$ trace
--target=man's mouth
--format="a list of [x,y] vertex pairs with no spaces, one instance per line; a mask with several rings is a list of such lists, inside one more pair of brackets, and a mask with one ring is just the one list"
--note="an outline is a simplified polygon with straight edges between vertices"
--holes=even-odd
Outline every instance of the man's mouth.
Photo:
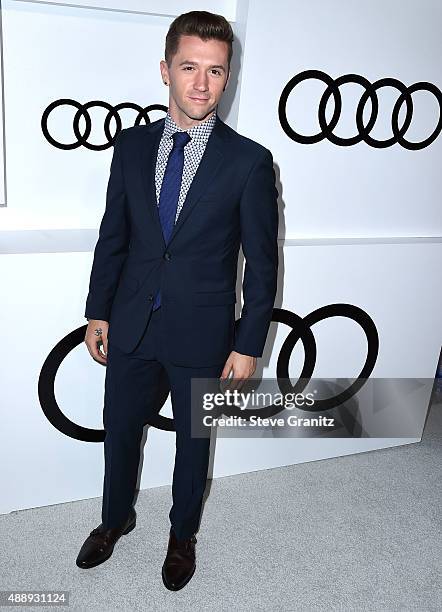
[[190,96],[188,97],[194,101],[199,102],[205,102],[209,100],[209,98],[204,98],[190,97]]

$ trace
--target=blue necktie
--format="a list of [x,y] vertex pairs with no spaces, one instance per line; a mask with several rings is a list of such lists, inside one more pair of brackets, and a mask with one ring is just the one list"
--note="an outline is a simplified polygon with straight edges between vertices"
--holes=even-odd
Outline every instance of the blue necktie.
[[[188,133],[179,131],[174,133],[172,137],[174,142],[173,147],[169,155],[161,187],[159,201],[159,214],[164,240],[167,246],[172,234],[180,191],[184,162],[184,147],[191,139]],[[159,290],[155,297],[153,308],[155,311],[161,304],[161,296]]]

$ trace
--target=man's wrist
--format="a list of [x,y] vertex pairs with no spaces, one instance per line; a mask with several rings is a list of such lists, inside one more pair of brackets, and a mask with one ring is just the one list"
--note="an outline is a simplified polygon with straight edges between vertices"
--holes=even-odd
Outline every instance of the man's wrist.
[[238,355],[250,358],[253,358],[257,359],[257,357],[256,356],[244,353],[242,353],[234,349],[233,349],[235,353],[239,354]]

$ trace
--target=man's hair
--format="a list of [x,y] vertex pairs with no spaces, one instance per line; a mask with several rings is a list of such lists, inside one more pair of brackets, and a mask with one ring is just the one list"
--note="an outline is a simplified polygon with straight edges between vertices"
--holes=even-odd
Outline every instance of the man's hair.
[[166,35],[165,50],[165,59],[169,68],[173,57],[178,51],[180,35],[192,35],[197,36],[204,40],[213,39],[223,41],[228,44],[228,71],[230,68],[230,64],[233,51],[232,46],[234,35],[230,24],[223,16],[205,11],[192,11],[180,15],[172,22]]

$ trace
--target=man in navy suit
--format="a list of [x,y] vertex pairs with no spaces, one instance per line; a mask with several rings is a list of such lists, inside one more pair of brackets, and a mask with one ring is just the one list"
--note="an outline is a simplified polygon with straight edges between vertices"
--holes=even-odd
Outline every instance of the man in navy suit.
[[[85,314],[89,321],[85,341],[94,360],[107,364],[103,418],[105,430],[105,471],[103,491],[102,522],[86,539],[77,558],[78,567],[91,568],[109,558],[119,537],[134,528],[136,516],[133,506],[143,427],[153,411],[161,379],[166,376],[170,390],[176,437],[176,448],[168,549],[161,573],[166,587],[177,591],[189,581],[195,571],[195,542],[207,475],[210,437],[191,436],[191,378],[235,379],[240,384],[255,372],[257,358],[262,356],[272,314],[277,285],[278,253],[277,245],[278,209],[272,154],[267,148],[237,133],[219,118],[216,107],[229,81],[233,31],[224,17],[196,10],[179,16],[171,25],[166,38],[166,61],[159,62],[163,83],[169,87],[169,105],[166,117],[150,124],[120,130],[115,142],[104,213],[95,250]],[[236,281],[239,246],[244,252],[243,305],[239,325],[235,326]]]

